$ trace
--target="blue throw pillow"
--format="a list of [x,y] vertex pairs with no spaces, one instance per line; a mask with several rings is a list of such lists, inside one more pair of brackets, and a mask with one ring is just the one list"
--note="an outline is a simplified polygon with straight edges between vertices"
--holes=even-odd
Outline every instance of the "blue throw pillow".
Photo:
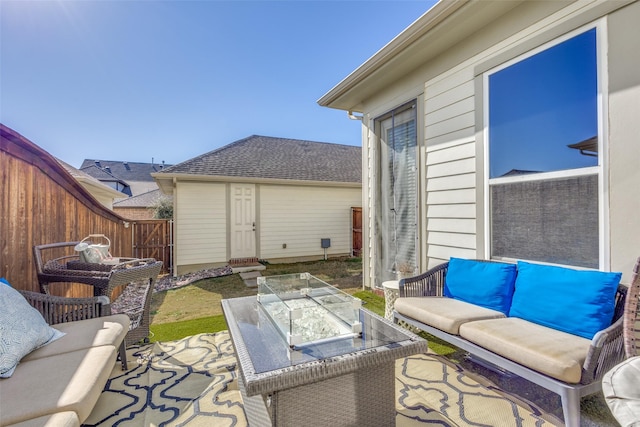
[[621,273],[580,270],[574,270],[568,268],[518,262],[518,272],[513,299],[509,316],[521,318],[545,326],[590,339],[599,331],[611,325],[615,307],[615,294],[621,278]]
[[449,297],[471,303],[508,314],[514,289],[514,284],[516,276],[516,268],[515,264],[492,262],[485,262],[474,260],[468,260],[456,258],[451,258],[445,280],[444,294]]
[[39,312],[29,304],[25,298],[16,290],[7,285],[0,285],[0,378],[10,378],[19,362],[23,357],[32,351],[62,337],[65,334],[49,326]]

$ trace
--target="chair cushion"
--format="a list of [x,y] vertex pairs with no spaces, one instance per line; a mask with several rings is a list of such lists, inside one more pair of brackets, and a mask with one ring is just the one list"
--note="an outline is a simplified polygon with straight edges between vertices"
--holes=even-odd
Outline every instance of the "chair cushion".
[[577,270],[560,267],[518,262],[518,273],[515,285],[515,290],[509,316],[521,318],[535,323],[590,339],[599,331],[611,325],[615,304],[615,295],[622,273],[609,273],[597,271]]
[[17,365],[23,357],[32,351],[62,337],[65,334],[49,326],[39,312],[29,304],[25,298],[5,281],[0,284],[0,378],[7,378],[12,375]]
[[117,348],[124,339],[129,329],[129,317],[123,314],[71,322],[53,325],[54,328],[67,335],[49,345],[40,348],[30,353],[22,359],[22,362],[38,359],[49,356],[98,346],[107,345],[113,346]]
[[637,386],[640,384],[640,356],[636,356],[622,362],[607,372],[603,378],[602,383],[603,392],[606,402],[614,416],[621,426],[636,426],[640,418],[640,387]]
[[476,320],[500,318],[506,317],[501,311],[492,310],[462,301],[450,298],[442,297],[406,297],[398,298],[395,302],[394,307],[397,312],[425,324],[454,335],[458,335],[460,326],[464,323]]
[[468,260],[456,258],[451,258],[445,280],[444,294],[449,297],[508,314],[513,293],[516,276],[516,265],[512,264],[493,262],[485,262],[474,260]]
[[0,380],[0,414],[2,414],[2,423],[10,424],[64,411],[74,411],[81,423],[87,418],[94,407],[113,369],[116,359],[116,348],[112,346],[100,346],[61,354],[22,363],[11,378]]
[[569,383],[579,383],[582,375],[582,367],[586,358],[591,342],[587,339],[550,328],[518,318],[506,318],[500,319],[482,320],[463,324],[460,328],[460,336],[506,358],[557,379]]

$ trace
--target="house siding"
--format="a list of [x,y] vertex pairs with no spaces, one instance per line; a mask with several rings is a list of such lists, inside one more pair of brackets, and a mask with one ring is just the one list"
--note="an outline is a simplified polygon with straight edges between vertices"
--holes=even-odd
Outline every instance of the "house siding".
[[261,185],[259,212],[260,245],[259,256],[264,259],[275,260],[324,255],[320,239],[331,238],[331,247],[327,249],[327,256],[348,255],[351,249],[351,207],[358,207],[361,203],[361,188],[336,188],[268,185]]
[[427,269],[453,256],[468,258],[476,258],[476,212],[475,141],[468,141],[457,143],[447,143],[427,147],[426,163],[427,177],[425,199],[427,208],[426,215]]
[[[640,219],[627,214],[640,210],[640,201],[630,196],[640,181],[640,171],[637,167],[640,149],[637,139],[640,123],[635,118],[640,110],[640,59],[635,50],[635,40],[639,40],[640,1],[626,5],[621,2],[578,2],[564,4],[549,2],[525,2],[509,11],[465,40],[423,64],[369,98],[361,108],[363,112],[364,206],[365,210],[364,251],[365,285],[372,286],[375,282],[375,230],[373,221],[376,153],[375,118],[410,100],[423,97],[423,114],[418,117],[424,133],[418,144],[423,153],[419,200],[423,214],[419,232],[421,241],[420,270],[425,270],[451,257],[475,258],[485,256],[485,200],[484,187],[483,84],[481,76],[488,70],[576,29],[605,17],[607,75],[603,83],[609,85],[605,89],[604,135],[609,157],[605,153],[606,171],[605,196],[609,217],[610,261],[603,266],[614,271],[629,272],[638,254],[633,242],[628,239],[629,231],[640,232]],[[423,92],[416,96],[414,88],[421,83]]]
[[640,114],[640,58],[637,48],[637,42],[640,38],[640,1],[617,11],[609,16],[608,29],[608,39],[609,43],[608,56],[609,90],[608,104],[609,120],[609,182],[611,265],[612,271],[620,271],[624,273],[623,280],[628,280],[636,258],[640,255],[640,249],[637,240],[631,237],[640,235],[640,199],[637,195],[640,178],[639,160],[640,156],[640,122],[637,118]]
[[175,214],[176,238],[176,264],[182,271],[187,271],[189,265],[213,265],[227,262],[227,213],[226,184],[212,183],[178,182],[176,186],[175,197],[177,201]]

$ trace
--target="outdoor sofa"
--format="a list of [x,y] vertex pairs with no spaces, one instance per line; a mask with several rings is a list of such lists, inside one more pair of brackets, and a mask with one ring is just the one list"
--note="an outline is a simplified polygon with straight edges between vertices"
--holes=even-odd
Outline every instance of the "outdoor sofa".
[[0,285],[0,426],[79,426],[91,413],[114,367],[119,353],[123,369],[127,369],[124,340],[129,328],[129,317],[124,314],[110,315],[109,300],[103,296],[87,298],[67,298],[12,289],[6,282]]
[[482,360],[526,379],[560,395],[566,427],[580,426],[580,397],[600,391],[602,375],[623,359],[622,314],[628,286],[619,284],[621,274],[587,270],[576,270],[560,267],[520,262],[516,264],[488,261],[451,258],[449,262],[441,264],[418,276],[399,280],[399,296],[394,305],[394,322],[404,322],[446,341]]

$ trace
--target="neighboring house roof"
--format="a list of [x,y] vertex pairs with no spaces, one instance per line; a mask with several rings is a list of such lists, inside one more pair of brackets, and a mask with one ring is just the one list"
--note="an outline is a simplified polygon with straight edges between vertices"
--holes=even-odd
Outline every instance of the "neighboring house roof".
[[96,179],[101,181],[118,182],[124,185],[128,185],[125,180],[118,178],[108,171],[101,168],[95,165],[90,165],[81,168],[80,170],[84,173]]
[[113,203],[113,208],[146,208],[153,205],[156,201],[162,197],[171,197],[163,195],[159,189],[157,189],[145,193],[129,197],[129,198],[119,200]]
[[596,156],[597,158],[598,152],[598,139],[597,135],[577,143],[568,145],[568,147],[574,149],[578,149],[583,155],[592,156]]
[[169,177],[208,176],[235,178],[248,178],[255,180],[279,181],[284,180],[361,184],[362,166],[360,147],[292,139],[253,135],[173,166],[153,175],[167,194],[171,193],[168,180]]
[[81,169],[90,175],[104,182],[118,182],[123,188],[122,193],[131,196],[142,194],[157,189],[158,185],[150,174],[162,170],[168,166],[162,162],[161,164],[106,160],[96,160],[84,159]]
[[122,197],[122,193],[105,184],[98,179],[80,170],[57,158],[56,159],[80,184],[92,194],[100,197],[104,197],[113,199]]
[[92,166],[102,170],[124,181],[147,181],[152,182],[155,180],[151,177],[151,173],[158,172],[171,165],[162,164],[150,163],[130,162],[126,161],[96,160],[85,159],[81,165],[81,169],[87,168]]

